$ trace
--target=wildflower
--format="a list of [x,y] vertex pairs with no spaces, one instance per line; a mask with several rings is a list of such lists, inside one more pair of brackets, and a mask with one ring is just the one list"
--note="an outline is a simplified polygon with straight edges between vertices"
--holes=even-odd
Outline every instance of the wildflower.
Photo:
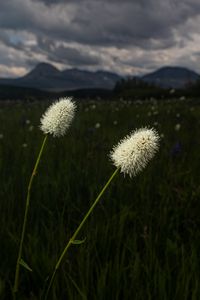
[[186,97],[185,96],[182,96],[178,99],[182,101],[186,100]]
[[161,139],[163,139],[165,135],[163,134],[165,133],[161,133],[160,136]]
[[44,114],[41,119],[41,130],[46,134],[51,134],[55,137],[58,137],[63,136],[70,125],[72,120],[74,116],[75,108],[76,108],[75,103],[71,101],[71,98],[61,98],[56,102],[51,105]]
[[159,137],[155,129],[142,128],[136,131],[127,136],[116,145],[113,149],[110,155],[111,159],[116,167],[120,167],[122,173],[127,174],[131,177],[134,176],[143,169],[154,155],[158,149]]
[[169,92],[170,94],[174,94],[175,93],[175,89],[171,89]]
[[23,143],[22,146],[23,148],[27,148],[27,143]]
[[98,129],[102,126],[101,125],[100,123],[96,123],[95,126],[96,129]]
[[32,130],[33,132],[34,126],[33,125],[29,126],[29,129],[27,129],[31,132]]
[[147,117],[151,117],[152,113],[149,111],[147,115],[149,116]]
[[181,127],[182,126],[178,123],[177,123],[174,128],[176,130],[174,131],[179,131]]
[[117,120],[114,120],[113,123],[113,125],[117,125],[118,124]]
[[4,136],[1,132],[0,135],[0,139],[3,139]]

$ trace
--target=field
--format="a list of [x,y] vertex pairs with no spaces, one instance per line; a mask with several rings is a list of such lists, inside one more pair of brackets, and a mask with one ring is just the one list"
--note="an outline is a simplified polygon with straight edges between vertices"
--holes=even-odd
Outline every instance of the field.
[[[120,174],[115,178],[77,238],[86,240],[82,245],[73,245],[69,250],[55,280],[49,299],[56,300],[68,299],[109,300],[133,299],[138,300],[200,300],[200,149],[200,105],[194,101],[172,99],[168,101],[129,102],[119,101],[108,102],[94,101],[79,102],[75,118],[67,134],[60,139],[49,137],[37,174],[34,180],[28,221],[23,252],[23,258],[34,271],[30,272],[21,267],[19,300],[42,299],[44,285],[65,245],[102,187],[115,169],[109,158],[109,152],[119,140],[136,128],[147,126],[155,127],[161,136],[160,149],[146,169],[137,176],[131,179]],[[12,299],[11,295],[25,203],[27,186],[34,163],[44,136],[39,128],[41,115],[50,104],[46,102],[40,103],[0,102],[0,246],[0,300]]]

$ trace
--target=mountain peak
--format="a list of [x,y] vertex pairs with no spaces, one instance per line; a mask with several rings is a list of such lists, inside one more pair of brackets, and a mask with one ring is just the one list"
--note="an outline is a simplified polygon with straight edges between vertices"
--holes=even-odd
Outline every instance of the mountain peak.
[[193,71],[189,69],[184,67],[174,66],[166,66],[162,67],[156,71],[152,73],[158,73],[175,75],[178,74],[184,75],[185,74],[196,74],[196,75],[198,74]]
[[142,79],[147,82],[155,84],[165,88],[171,88],[169,87],[178,88],[183,88],[189,84],[190,83],[192,83],[198,79],[199,75],[195,72],[186,68],[182,67],[170,66],[165,66],[153,72],[143,76]]
[[57,68],[50,64],[45,62],[40,62],[42,63],[37,64],[35,68],[32,70],[39,70],[37,71],[42,70],[57,71],[59,71]]
[[25,76],[25,77],[30,79],[34,79],[42,77],[51,76],[56,76],[60,74],[60,72],[57,68],[52,65],[48,63],[43,62],[41,63],[40,63],[26,75]]

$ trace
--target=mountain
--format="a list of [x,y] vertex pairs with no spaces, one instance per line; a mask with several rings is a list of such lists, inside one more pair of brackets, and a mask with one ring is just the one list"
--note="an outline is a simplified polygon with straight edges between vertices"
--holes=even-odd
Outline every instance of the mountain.
[[113,89],[117,81],[122,78],[118,75],[110,72],[102,71],[92,72],[88,71],[84,71],[76,69],[69,69],[62,71],[60,71],[56,68],[50,64],[44,63],[39,63],[34,69],[24,76],[19,78],[13,79],[0,79],[0,84],[21,87],[25,87],[43,90],[46,91],[53,91],[57,92],[69,90],[86,89]]
[[[112,90],[115,86],[122,78],[118,75],[114,73],[103,71],[92,72],[78,69],[67,69],[63,71],[58,70],[57,68],[47,63],[39,63],[36,67],[23,77],[13,79],[5,78],[0,78],[0,85],[37,89],[42,91],[55,92],[95,89]],[[177,89],[186,87],[186,86],[195,82],[200,76],[196,73],[188,69],[180,67],[172,67],[163,67],[151,73],[138,78],[144,81],[158,86],[164,88],[173,88]]]
[[186,68],[180,67],[172,67],[168,66],[170,67],[163,67],[149,74],[143,76],[140,78],[146,82],[154,84],[160,87],[167,88],[183,88],[195,82],[199,78],[199,74],[193,71]]

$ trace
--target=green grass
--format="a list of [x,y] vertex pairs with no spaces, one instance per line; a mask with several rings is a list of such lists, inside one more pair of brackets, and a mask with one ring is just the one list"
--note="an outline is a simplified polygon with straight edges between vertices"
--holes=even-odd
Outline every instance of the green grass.
[[[78,104],[78,109],[73,123],[65,137],[57,139],[49,138],[33,185],[29,215],[23,253],[23,258],[32,267],[33,273],[21,268],[20,277],[20,289],[19,300],[40,299],[44,285],[66,243],[102,187],[114,170],[108,156],[109,152],[116,143],[133,129],[148,125],[153,126],[164,136],[161,141],[160,150],[144,171],[132,179],[119,174],[114,180],[80,234],[79,239],[86,238],[85,243],[71,247],[57,276],[49,298],[53,300],[72,299],[105,300],[110,299],[159,300],[198,300],[200,293],[200,165],[200,106],[194,103],[173,100],[158,103],[150,102],[142,104],[123,102],[93,102],[89,101]],[[26,195],[27,184],[44,135],[38,128],[41,115],[49,105],[48,103],[0,103],[0,133],[4,135],[0,142],[0,299],[11,299],[11,289],[13,282]],[[177,123],[182,125],[178,132],[174,128]],[[100,128],[95,128],[95,123],[100,123]]]

